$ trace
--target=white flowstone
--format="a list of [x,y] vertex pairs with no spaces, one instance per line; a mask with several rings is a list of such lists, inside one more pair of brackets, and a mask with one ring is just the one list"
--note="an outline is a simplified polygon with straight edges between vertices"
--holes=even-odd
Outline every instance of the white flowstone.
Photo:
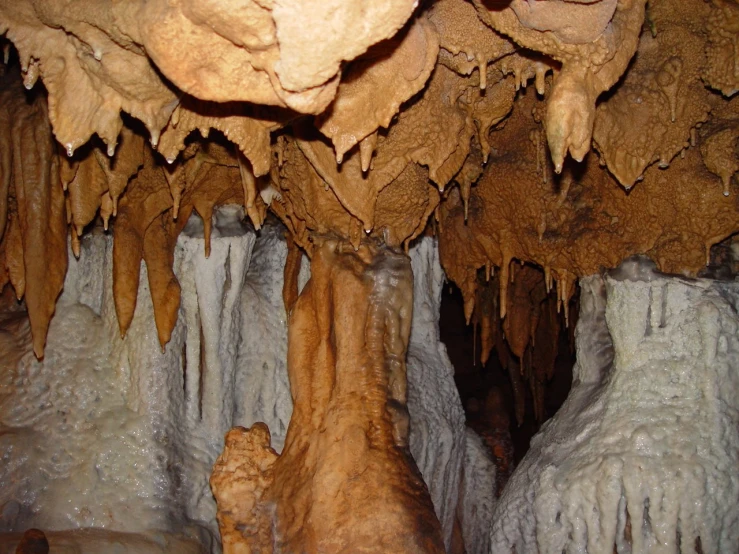
[[[287,250],[283,228],[275,225],[266,225],[259,232],[241,300],[242,317],[241,342],[237,364],[239,368],[235,385],[239,399],[234,416],[234,425],[249,427],[259,421],[266,423],[270,430],[273,448],[281,453],[292,410],[292,404],[287,369],[287,344],[286,317],[282,295],[283,274]],[[300,269],[304,274],[299,284],[304,285],[307,280],[306,272],[310,262],[305,258]]]
[[447,550],[450,546],[459,494],[459,483],[464,454],[465,434],[464,413],[454,379],[454,369],[448,357],[445,346],[440,340],[439,321],[442,289],[445,277],[440,264],[436,239],[424,236],[410,251],[411,264],[414,276],[414,294],[413,313],[407,361],[408,407],[411,419],[410,436],[410,449],[428,487],[438,517],[441,523]]
[[[0,527],[4,531],[23,530],[32,526],[48,530],[99,528],[98,539],[109,531],[119,531],[120,552],[134,552],[128,546],[138,544],[171,544],[163,538],[178,518],[179,505],[172,501],[176,487],[171,466],[175,419],[171,417],[172,405],[167,394],[175,387],[171,373],[160,370],[173,364],[173,355],[161,352],[154,329],[144,318],[152,307],[144,268],[137,310],[127,340],[121,340],[113,309],[111,276],[112,248],[109,238],[95,233],[83,241],[85,261],[72,262],[63,293],[49,330],[45,360],[38,363],[30,348],[30,332],[26,319],[11,313],[0,327],[0,357],[5,361],[0,377],[0,450],[4,459],[0,466]],[[176,524],[176,532],[208,546],[211,537],[181,520]],[[80,536],[58,537],[57,544],[96,544],[95,540]],[[13,548],[6,540],[0,540],[0,552]],[[181,341],[181,332],[175,330],[173,341]],[[105,552],[90,546],[82,552]]]
[[[576,331],[577,354],[572,390],[564,405],[532,441],[531,448],[515,472],[495,510],[490,552],[559,554],[563,552],[597,554],[625,553],[673,554],[694,552],[698,536],[704,554],[737,552],[739,534],[739,282],[692,280],[653,273],[650,264],[632,260],[609,275],[581,279],[581,312]],[[629,521],[631,541],[623,539]]]
[[[112,238],[98,231],[84,237],[79,261],[70,256],[70,269],[49,332],[45,359],[39,363],[32,354],[28,324],[21,311],[5,314],[0,322],[0,356],[5,362],[0,375],[0,532],[22,531],[33,526],[48,530],[59,548],[76,548],[85,553],[105,552],[106,536],[124,552],[169,552],[176,534],[215,553],[219,551],[214,501],[208,483],[213,462],[222,449],[224,433],[232,426],[266,422],[271,430],[273,447],[281,450],[292,409],[286,366],[287,333],[282,294],[283,271],[287,250],[282,226],[266,225],[258,234],[243,224],[243,211],[229,207],[214,214],[210,257],[205,259],[202,221],[194,215],[177,241],[174,268],[182,289],[179,319],[164,351],[159,347],[145,265],[143,263],[135,316],[125,339],[120,338],[112,294]],[[423,238],[411,251],[416,290],[408,366],[411,449],[428,485],[449,546],[451,540],[464,457],[475,451],[468,475],[474,475],[463,493],[470,507],[490,506],[495,488],[487,483],[483,449],[466,448],[463,410],[453,381],[453,370],[439,337],[438,322],[443,275],[434,238]],[[463,536],[486,536],[480,525],[485,518],[464,516]],[[18,535],[0,535],[0,553],[18,540]],[[302,288],[309,277],[309,265],[304,258],[298,285]]]
[[466,427],[463,462],[457,513],[461,528],[466,554],[487,554],[490,550],[490,531],[492,524],[494,511],[497,501],[495,497],[497,469],[486,446],[476,432]]

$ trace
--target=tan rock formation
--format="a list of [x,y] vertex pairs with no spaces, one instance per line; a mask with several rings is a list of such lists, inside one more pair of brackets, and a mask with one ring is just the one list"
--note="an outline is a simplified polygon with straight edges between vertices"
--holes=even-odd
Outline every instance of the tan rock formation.
[[[544,269],[544,280],[548,289],[556,285],[557,298],[565,313],[578,276],[596,273],[605,267],[612,267],[626,254],[647,253],[664,272],[694,274],[706,264],[711,245],[736,232],[739,221],[737,195],[723,196],[720,179],[704,166],[700,147],[691,147],[674,160],[668,172],[655,166],[646,170],[643,180],[627,196],[605,168],[599,168],[594,154],[589,155],[582,165],[570,164],[559,178],[543,160],[541,128],[528,116],[533,111],[541,113],[541,102],[530,96],[519,99],[504,129],[496,133],[497,156],[493,157],[472,192],[466,210],[460,192],[454,188],[440,207],[440,246],[443,265],[449,276],[463,289],[468,317],[475,307],[479,268],[500,267],[499,308],[501,317],[512,317],[511,287],[517,287],[516,261],[532,262]],[[506,325],[506,335],[516,355],[521,356],[528,332],[513,330],[520,325],[510,320]],[[537,328],[533,322],[525,328]]]
[[[317,124],[320,131],[334,143],[338,164],[355,144],[362,142],[376,132],[379,127],[387,128],[403,103],[423,88],[435,65],[438,52],[438,39],[434,28],[425,17],[417,19],[405,30],[394,37],[375,46],[349,67],[345,74],[345,81],[340,84],[336,99],[328,109],[318,117]],[[362,151],[362,171],[368,171],[373,148],[366,144]],[[368,147],[369,153],[363,154]]]
[[[695,25],[696,19],[707,19],[711,10],[708,4],[696,4],[677,9],[658,3],[649,9],[650,30],[642,35],[639,51],[627,75],[612,96],[600,104],[596,115],[593,139],[607,166],[623,186],[630,189],[643,175],[645,168],[656,162],[664,169],[684,149],[695,143],[695,128],[707,121],[711,107],[709,102],[711,94],[701,81],[701,71],[706,65],[704,54],[706,43],[704,31]],[[641,133],[634,133],[635,128],[642,129]]]
[[[33,0],[26,2],[7,1],[0,5],[0,32],[6,32],[19,51],[25,82],[29,89],[40,76],[50,94],[50,116],[57,138],[70,154],[97,132],[112,153],[122,126],[119,111],[125,111],[145,123],[156,148],[163,127],[179,125],[173,112],[180,102],[181,90],[201,100],[222,102],[243,101],[291,109],[303,113],[321,113],[333,99],[338,89],[341,62],[360,56],[373,44],[392,37],[407,21],[416,5],[412,0],[385,0],[363,9],[346,0],[303,2],[286,1],[200,2],[185,0],[174,2],[130,2],[112,5],[76,1],[63,4]],[[184,118],[185,134],[209,122]],[[247,123],[237,120],[230,123],[240,129]],[[214,108],[219,117],[229,108]],[[237,117],[245,115],[241,109],[232,114]]]
[[557,0],[550,2],[534,2],[535,8],[530,8],[528,2],[517,0],[504,9],[495,2],[475,0],[481,19],[492,27],[526,48],[543,53],[562,64],[555,78],[548,102],[546,121],[547,137],[556,172],[561,172],[568,151],[576,160],[581,161],[590,148],[596,101],[599,95],[613,86],[622,75],[636,50],[643,21],[645,0],[620,0],[616,3],[605,0],[599,0],[591,4]]
[[265,500],[265,491],[273,482],[273,467],[278,455],[270,446],[270,433],[266,425],[258,422],[249,430],[237,426],[229,432],[226,437],[224,450],[214,467],[210,482],[219,507],[217,515],[224,553],[259,552],[269,554],[273,552],[272,522]]
[[278,458],[269,448],[269,434],[263,426],[231,431],[211,481],[219,506],[219,522],[224,540],[224,552],[393,552],[444,553],[440,527],[427,490],[408,450],[408,415],[406,404],[405,356],[409,338],[413,280],[408,257],[366,241],[356,250],[347,242],[330,240],[315,245],[310,280],[292,309],[289,324],[289,372],[294,408],[283,452]]

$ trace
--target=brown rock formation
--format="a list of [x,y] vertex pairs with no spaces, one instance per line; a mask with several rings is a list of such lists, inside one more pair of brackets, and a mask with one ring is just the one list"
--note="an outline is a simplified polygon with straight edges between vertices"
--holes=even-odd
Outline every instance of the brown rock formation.
[[210,482],[219,507],[217,515],[224,553],[251,552],[262,552],[269,554],[273,552],[272,522],[265,500],[265,491],[273,482],[273,467],[278,455],[270,446],[270,432],[264,423],[257,423],[249,430],[239,427],[232,429],[226,436],[224,450],[214,467]]
[[[708,119],[711,108],[709,101],[712,94],[701,82],[701,71],[706,65],[704,54],[706,47],[706,32],[695,25],[696,19],[708,19],[711,9],[707,3],[670,7],[658,3],[649,7],[648,22],[650,30],[642,34],[639,51],[629,71],[613,96],[599,105],[595,122],[594,142],[608,168],[627,190],[643,177],[644,170],[655,161],[663,168],[668,167],[672,160],[686,148],[695,144],[695,129]],[[640,133],[634,134],[634,128],[642,129]]]
[[592,3],[564,2],[560,0],[536,4],[536,8],[530,8],[528,2],[516,0],[504,9],[491,0],[474,0],[479,14],[484,22],[526,48],[543,53],[562,64],[555,77],[548,101],[546,116],[546,132],[555,169],[559,174],[568,151],[576,160],[581,161],[590,149],[596,102],[599,95],[612,87],[623,73],[636,50],[643,21],[645,0],[599,0]]
[[224,539],[224,553],[239,552],[243,542],[251,552],[445,552],[440,529],[426,488],[408,450],[408,414],[406,406],[405,354],[409,338],[413,281],[408,257],[365,241],[357,250],[344,241],[327,240],[315,246],[311,279],[292,309],[289,325],[289,372],[294,409],[283,452],[278,458],[269,448],[269,434],[263,426],[231,431],[211,481],[219,506],[219,522]]
[[[595,156],[591,155],[579,166],[568,166],[560,177],[555,177],[547,164],[543,163],[541,129],[527,114],[539,108],[539,102],[530,95],[517,101],[516,108],[496,141],[498,155],[492,159],[472,192],[467,211],[459,193],[453,189],[441,206],[441,250],[442,262],[448,274],[462,288],[470,314],[474,305],[478,268],[494,266],[500,267],[500,316],[507,312],[508,284],[512,279],[512,260],[532,262],[544,268],[549,287],[555,280],[558,298],[566,310],[576,277],[598,272],[602,267],[614,267],[625,254],[648,253],[662,271],[693,274],[706,264],[710,245],[735,232],[739,221],[736,195],[725,197],[721,191],[720,180],[704,166],[700,148],[690,148],[673,162],[669,172],[654,166],[646,171],[643,181],[629,194],[625,194],[608,172],[598,166]],[[515,174],[515,186],[510,183]]]
[[5,261],[3,284],[11,282],[19,299],[25,297],[34,341],[34,351],[38,357],[43,357],[44,348],[49,321],[54,312],[57,298],[62,289],[67,267],[67,226],[64,194],[59,177],[59,162],[52,136],[45,99],[40,94],[28,100],[20,89],[20,83],[14,74],[9,73],[2,78],[0,106],[2,163],[0,167],[0,181],[6,195],[0,202],[3,206],[0,224],[4,230],[3,252]]

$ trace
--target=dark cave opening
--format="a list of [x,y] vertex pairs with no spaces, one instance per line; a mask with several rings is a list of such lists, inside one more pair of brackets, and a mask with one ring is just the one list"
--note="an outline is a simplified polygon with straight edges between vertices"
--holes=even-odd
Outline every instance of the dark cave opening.
[[[546,421],[556,413],[564,402],[570,390],[572,378],[572,369],[575,363],[574,330],[576,323],[579,298],[579,287],[569,301],[569,326],[562,310],[557,313],[556,352],[553,369],[544,384],[543,401],[543,413],[538,421],[535,413],[532,389],[524,378],[522,387],[524,408],[521,423],[517,423],[514,389],[509,373],[500,359],[513,358],[517,368],[519,360],[508,351],[499,356],[500,342],[494,344],[486,363],[482,363],[483,340],[474,316],[470,324],[465,321],[463,296],[461,290],[449,281],[444,288],[441,301],[440,333],[455,371],[454,379],[465,411],[466,425],[479,434],[488,447],[500,474],[498,481],[498,496],[513,470],[527,452],[532,438]],[[548,293],[546,301],[556,301],[556,287]],[[493,319],[500,326],[500,319],[496,313]],[[544,278],[541,268],[536,268]],[[534,366],[531,374],[537,374]]]

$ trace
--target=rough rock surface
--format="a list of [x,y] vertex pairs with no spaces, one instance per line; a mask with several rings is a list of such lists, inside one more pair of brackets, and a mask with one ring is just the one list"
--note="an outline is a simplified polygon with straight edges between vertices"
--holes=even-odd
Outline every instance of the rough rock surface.
[[[480,285],[478,270],[496,271],[500,283],[498,309],[502,318],[512,309],[518,262],[532,262],[543,270],[546,287],[557,291],[557,300],[566,311],[577,278],[618,264],[623,257],[640,253],[650,255],[661,271],[694,275],[709,262],[710,246],[737,231],[739,195],[723,195],[721,180],[704,165],[702,149],[691,147],[665,170],[654,165],[645,170],[644,179],[627,195],[592,153],[581,165],[568,165],[559,177],[547,165],[542,132],[528,114],[543,107],[540,101],[529,95],[518,100],[504,129],[498,132],[500,145],[467,200],[454,188],[439,208],[441,263],[450,278],[459,285],[464,295],[468,318],[472,315]],[[516,338],[510,331],[521,327],[510,320],[504,324],[506,339],[514,349]]]
[[[248,290],[250,306],[273,331],[283,323],[275,315],[275,282],[246,286],[252,245],[244,237],[222,236],[212,215],[222,206],[240,206],[258,230],[271,210],[289,228],[291,249],[300,246],[310,258],[327,235],[358,250],[375,243],[397,250],[429,229],[439,235],[442,269],[464,291],[467,317],[483,331],[485,357],[494,345],[513,382],[519,417],[527,381],[539,420],[543,413],[542,379],[551,371],[559,309],[567,323],[576,281],[635,253],[650,255],[660,270],[694,276],[708,265],[712,246],[739,232],[737,120],[739,10],[734,0],[513,0],[380,1],[362,4],[346,0],[161,0],[102,3],[91,0],[0,0],[0,29],[4,58],[0,93],[0,285],[10,284],[27,306],[35,355],[42,358],[54,310],[70,309],[66,317],[84,317],[78,308],[56,303],[67,272],[67,236],[74,256],[82,254],[84,238],[101,222],[115,237],[95,263],[84,262],[91,276],[113,271],[92,311],[105,319],[107,347],[125,371],[138,376],[127,401],[134,411],[152,403],[155,415],[144,423],[156,429],[163,413],[176,413],[188,427],[162,433],[172,443],[194,445],[175,465],[206,467],[220,450],[222,433],[235,424],[252,426],[264,408],[278,450],[287,425],[286,383],[279,356],[256,346],[276,372],[252,390],[235,372],[239,361],[253,365],[249,354],[235,350],[234,339],[241,334],[261,339],[240,315]],[[186,497],[191,520],[204,522],[214,510],[206,480],[172,485]],[[456,488],[454,476],[447,488],[429,484],[447,546],[454,527],[446,501]],[[431,420],[444,412],[444,436],[459,446],[457,414],[425,405]],[[425,462],[453,476],[459,457],[442,451]],[[198,253],[187,225],[193,212],[202,217],[203,250]],[[163,378],[153,370],[156,364],[184,364],[184,377]],[[285,299],[298,298],[296,254]],[[245,389],[255,405],[238,410],[236,399]],[[123,333],[141,342],[140,351],[119,339]],[[278,262],[265,251],[261,259],[271,267]],[[158,351],[145,361],[140,352]],[[144,324],[154,319],[156,334]]]
[[[39,363],[29,351],[29,329],[20,312],[7,314],[3,327],[3,351],[8,363],[1,375],[6,384],[2,398],[3,449],[9,461],[2,469],[2,531],[22,530],[31,525],[47,530],[98,528],[105,531],[90,538],[78,534],[50,536],[52,546],[80,544],[88,552],[117,542],[137,552],[136,541],[154,540],[148,548],[169,549],[156,533],[190,535],[196,548],[217,549],[215,507],[208,483],[209,471],[223,444],[223,434],[234,424],[250,423],[250,417],[269,422],[283,438],[291,408],[285,377],[286,333],[278,286],[270,297],[265,275],[279,275],[286,251],[283,242],[270,240],[248,260],[255,235],[240,223],[244,215],[225,210],[214,217],[211,258],[204,258],[203,226],[196,215],[180,237],[175,253],[175,270],[182,279],[182,303],[170,342],[162,351],[155,326],[146,266],[142,268],[137,309],[125,340],[120,337],[113,299],[113,251],[111,238],[98,232],[82,239],[80,261],[73,260],[59,305],[62,310],[52,321],[47,358]],[[262,325],[241,338],[243,313],[261,314]],[[247,372],[237,370],[246,359],[250,365]],[[46,471],[28,471],[40,463]],[[244,407],[242,399],[254,401]]]
[[[0,28],[6,30],[9,65],[1,84],[8,109],[1,121],[7,149],[0,167],[0,210],[2,275],[29,303],[37,354],[42,356],[45,331],[65,269],[61,235],[70,232],[76,254],[80,236],[98,215],[116,231],[116,304],[122,333],[127,329],[136,304],[139,260],[147,259],[160,343],[167,343],[175,323],[181,290],[172,270],[175,240],[193,210],[205,219],[208,244],[210,214],[220,205],[241,204],[257,229],[270,209],[287,224],[296,242],[311,256],[313,237],[330,233],[359,246],[366,234],[395,248],[422,234],[432,213],[439,219],[442,244],[455,244],[456,260],[443,256],[444,269],[464,290],[471,310],[472,274],[485,265],[507,271],[512,257],[547,268],[563,299],[570,295],[575,279],[637,252],[650,254],[663,270],[695,274],[706,257],[700,253],[738,230],[733,177],[737,164],[737,103],[726,99],[735,93],[735,3],[665,0],[646,7],[644,0],[513,2],[442,0],[418,6],[407,0],[386,0],[361,11],[345,0],[314,3],[246,1],[238,4],[139,2],[103,6],[80,0],[62,6],[42,0],[3,3]],[[34,109],[41,114],[47,96],[49,120],[62,149],[39,156],[39,147],[11,130],[15,124],[48,135],[48,122],[22,119],[26,106],[18,79],[31,89],[40,76],[46,90],[36,90]],[[39,186],[39,202],[25,202],[24,190],[35,183],[11,168],[32,157],[57,168],[66,193],[60,194],[56,174]],[[42,249],[52,272],[26,267]],[[572,213],[581,185],[590,197]],[[615,181],[597,167],[591,144]],[[717,187],[728,199],[713,201],[709,189]],[[465,216],[472,229],[455,232]],[[584,218],[589,233],[582,234],[576,218]],[[27,229],[44,229],[41,237],[30,236]],[[533,78],[537,95],[524,91]],[[569,151],[581,164],[564,162]],[[616,181],[635,194],[614,190]]]
[[[457,500],[460,496],[460,482],[467,438],[464,422],[464,414],[454,380],[454,371],[446,352],[446,346],[439,340],[439,319],[442,289],[445,279],[439,260],[437,241],[434,237],[424,236],[412,247],[410,254],[413,277],[413,313],[407,360],[408,388],[408,406],[411,422],[409,446],[414,459],[426,482],[443,532],[447,550],[451,547],[457,509]],[[467,505],[471,507],[492,498],[492,490],[481,487]],[[473,535],[482,530],[462,525],[462,529]]]

